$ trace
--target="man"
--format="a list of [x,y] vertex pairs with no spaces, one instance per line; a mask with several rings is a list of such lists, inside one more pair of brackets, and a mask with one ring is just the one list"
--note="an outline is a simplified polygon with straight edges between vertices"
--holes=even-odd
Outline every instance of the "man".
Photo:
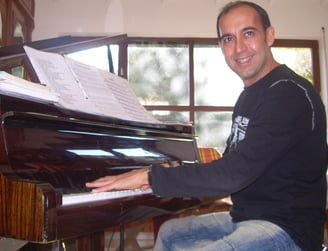
[[326,120],[324,107],[317,93],[309,82],[297,75],[284,65],[280,65],[274,60],[270,48],[274,42],[275,34],[267,13],[259,6],[251,2],[237,1],[224,7],[217,20],[219,43],[227,63],[242,79],[245,87],[234,108],[232,130],[227,142],[227,147],[221,159],[205,164],[167,168],[153,166],[151,170],[138,170],[114,177],[105,177],[87,184],[97,192],[114,189],[130,189],[151,187],[157,196],[212,196],[231,195],[233,206],[229,213],[225,212],[170,220],[162,225],[155,246],[154,251],[169,250],[216,250],[245,250],[249,251],[282,250],[290,251],[297,250],[312,251],[321,250],[325,217],[326,185],[326,158],[327,154],[326,135]]

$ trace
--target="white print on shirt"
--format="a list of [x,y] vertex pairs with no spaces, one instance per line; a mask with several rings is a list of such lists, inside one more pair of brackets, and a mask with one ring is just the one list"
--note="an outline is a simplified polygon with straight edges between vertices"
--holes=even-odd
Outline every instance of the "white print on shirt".
[[231,131],[230,138],[229,143],[230,141],[229,147],[229,151],[235,150],[239,142],[243,140],[245,138],[246,132],[247,127],[249,123],[249,118],[244,117],[240,116],[237,116],[233,122]]

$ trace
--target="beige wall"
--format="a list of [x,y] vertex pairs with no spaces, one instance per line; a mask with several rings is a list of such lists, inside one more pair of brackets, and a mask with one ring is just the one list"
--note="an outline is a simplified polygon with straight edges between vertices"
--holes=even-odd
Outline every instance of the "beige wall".
[[[229,0],[35,0],[36,5],[35,16],[35,29],[33,33],[33,40],[49,38],[67,34],[80,35],[105,35],[126,33],[131,36],[181,36],[216,37],[215,22],[218,11]],[[328,30],[328,0],[257,0],[256,2],[263,6],[270,14],[272,23],[276,30],[276,38],[319,39],[323,92],[324,100],[327,100],[327,53],[324,49],[328,47],[328,31],[326,31],[326,43],[324,47],[322,27]]]
[[[229,0],[36,0],[36,27],[33,35],[34,39],[42,39],[69,33],[91,34],[126,33],[130,35],[155,36],[196,36],[200,37],[215,36],[215,22],[218,11]],[[255,1],[260,4],[269,12],[272,22],[277,30],[277,36],[280,38],[312,38],[316,39],[322,37],[321,30],[321,26],[328,26],[328,0],[259,0]]]

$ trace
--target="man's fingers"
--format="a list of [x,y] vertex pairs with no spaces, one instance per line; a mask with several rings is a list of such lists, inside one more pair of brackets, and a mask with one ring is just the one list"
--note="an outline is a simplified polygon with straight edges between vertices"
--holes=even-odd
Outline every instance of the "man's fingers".
[[87,182],[86,185],[86,186],[91,188],[94,187],[99,187],[107,185],[113,182],[113,178],[108,176],[106,177],[104,177],[91,182]]

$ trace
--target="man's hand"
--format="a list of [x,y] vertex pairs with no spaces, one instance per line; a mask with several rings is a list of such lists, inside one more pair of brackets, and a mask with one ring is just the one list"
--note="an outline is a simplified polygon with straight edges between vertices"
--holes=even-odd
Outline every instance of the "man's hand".
[[149,188],[148,177],[148,169],[138,169],[136,170],[130,171],[123,174],[112,176],[107,176],[103,177],[91,182],[86,183],[86,187],[91,188],[92,188],[92,192],[98,193],[99,192],[103,192],[113,190],[124,190],[131,189],[129,190],[139,189],[144,190],[148,188]]

